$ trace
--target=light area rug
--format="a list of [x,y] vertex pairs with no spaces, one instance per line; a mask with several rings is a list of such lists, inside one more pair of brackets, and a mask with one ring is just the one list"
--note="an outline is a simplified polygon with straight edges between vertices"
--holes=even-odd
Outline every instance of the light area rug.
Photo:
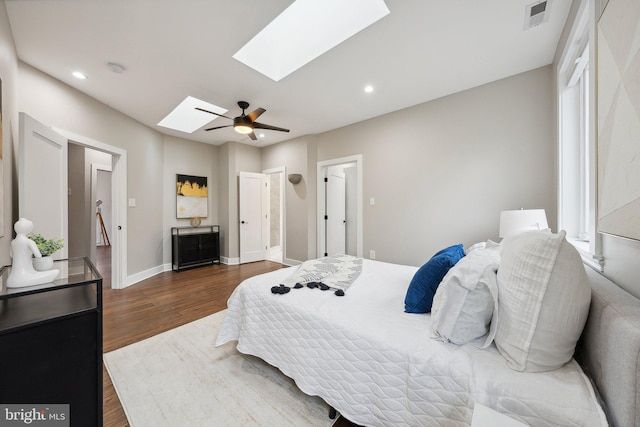
[[328,417],[328,405],[317,397],[308,396],[300,391],[292,380],[270,365],[258,358],[239,353],[233,341],[215,349],[214,344],[226,310],[103,355],[104,361],[131,427],[162,426],[310,426],[329,427],[335,422]]

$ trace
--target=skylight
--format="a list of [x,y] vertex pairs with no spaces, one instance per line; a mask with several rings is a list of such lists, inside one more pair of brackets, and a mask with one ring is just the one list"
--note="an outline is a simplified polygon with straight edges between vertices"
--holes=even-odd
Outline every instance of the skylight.
[[237,60],[261,73],[275,81],[278,81],[387,15],[389,10],[383,0],[297,0],[232,56]]
[[220,114],[225,114],[228,110],[190,96],[187,96],[176,108],[157,124],[160,126],[188,133],[192,133],[206,124],[217,118],[217,116],[194,109],[198,107]]

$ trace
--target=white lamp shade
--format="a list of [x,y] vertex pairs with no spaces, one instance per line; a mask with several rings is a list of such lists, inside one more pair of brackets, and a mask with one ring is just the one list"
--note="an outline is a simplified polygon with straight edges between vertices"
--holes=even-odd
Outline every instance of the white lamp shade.
[[511,233],[518,230],[540,230],[547,229],[548,225],[545,210],[543,209],[539,209],[525,210],[522,209],[518,210],[514,210],[502,211],[500,215],[500,222],[499,237],[502,238]]

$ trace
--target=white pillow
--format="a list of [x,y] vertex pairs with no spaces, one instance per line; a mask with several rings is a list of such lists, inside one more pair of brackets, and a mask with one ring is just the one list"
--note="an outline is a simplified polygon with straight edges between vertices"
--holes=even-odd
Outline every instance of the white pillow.
[[[432,327],[435,337],[443,341],[459,344],[467,343],[488,333],[497,300],[497,284],[496,273],[500,258],[499,246],[481,247],[471,251],[451,268],[438,287],[433,302],[431,311]],[[490,344],[492,336],[486,344]]]
[[500,243],[495,242],[491,240],[487,240],[486,242],[479,242],[474,244],[470,246],[464,250],[465,254],[466,255],[467,255],[471,252],[477,249],[492,248],[500,246]]
[[466,255],[467,255],[472,251],[478,249],[484,249],[486,246],[487,242],[478,242],[468,247],[464,250],[465,254]]
[[518,371],[539,372],[559,368],[571,359],[587,318],[591,295],[591,290],[580,256],[575,248],[565,240],[565,231],[556,234],[540,231],[531,231],[505,240],[502,245],[501,261],[497,276],[499,296],[498,304],[500,313],[495,339],[496,346],[511,368]]

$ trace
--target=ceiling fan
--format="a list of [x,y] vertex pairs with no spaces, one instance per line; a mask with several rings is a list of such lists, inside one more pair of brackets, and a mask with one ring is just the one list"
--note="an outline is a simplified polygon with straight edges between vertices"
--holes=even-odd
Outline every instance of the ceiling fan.
[[242,110],[242,115],[233,118],[197,107],[195,109],[229,119],[233,121],[233,125],[227,125],[208,128],[203,130],[207,131],[234,126],[233,127],[235,131],[242,134],[247,134],[253,141],[258,139],[254,133],[254,129],[262,129],[288,132],[290,130],[261,123],[254,121],[267,110],[259,108],[246,115],[244,110],[249,107],[249,103],[245,101],[238,101],[238,105]]

